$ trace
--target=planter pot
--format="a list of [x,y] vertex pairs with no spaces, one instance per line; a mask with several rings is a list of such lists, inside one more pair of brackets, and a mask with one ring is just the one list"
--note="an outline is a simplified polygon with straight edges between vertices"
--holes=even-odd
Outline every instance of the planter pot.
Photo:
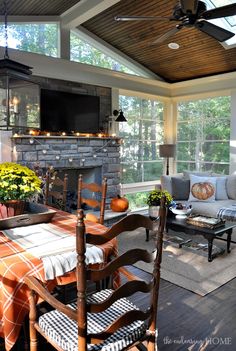
[[25,201],[19,200],[9,200],[2,203],[0,203],[0,219],[6,218],[23,214],[24,213],[25,205]]
[[159,212],[160,206],[149,206],[148,210],[149,216],[151,219],[155,219],[159,218]]

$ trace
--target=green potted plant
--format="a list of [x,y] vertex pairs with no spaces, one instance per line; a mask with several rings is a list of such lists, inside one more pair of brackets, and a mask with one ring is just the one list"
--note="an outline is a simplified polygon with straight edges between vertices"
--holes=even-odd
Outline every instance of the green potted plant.
[[37,176],[34,171],[25,166],[11,162],[8,162],[0,164],[0,192],[1,214],[2,218],[10,216],[22,214],[24,210],[24,205],[25,201],[30,199],[34,195],[41,191],[41,180]]
[[149,208],[149,210],[148,208],[150,218],[158,218],[159,216],[160,201],[163,196],[165,196],[166,200],[165,202],[166,206],[168,206],[172,203],[173,199],[169,192],[165,190],[157,189],[150,191],[147,197],[146,202],[148,204]]

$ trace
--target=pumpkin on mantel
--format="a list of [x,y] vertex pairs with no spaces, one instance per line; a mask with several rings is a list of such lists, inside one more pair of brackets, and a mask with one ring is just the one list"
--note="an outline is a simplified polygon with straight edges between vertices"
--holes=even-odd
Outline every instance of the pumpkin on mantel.
[[128,207],[129,207],[129,203],[127,199],[124,197],[120,197],[122,196],[117,195],[117,197],[112,199],[110,205],[112,211],[117,212],[123,212],[127,211]]

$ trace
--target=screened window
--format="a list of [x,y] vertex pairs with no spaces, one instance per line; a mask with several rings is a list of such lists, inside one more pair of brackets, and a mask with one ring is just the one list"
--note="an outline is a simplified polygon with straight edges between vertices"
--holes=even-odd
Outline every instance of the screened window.
[[75,33],[71,32],[70,36],[71,58],[72,61],[89,64],[117,71],[119,71],[135,75],[138,75],[133,71],[127,67],[121,64],[116,60],[108,56],[88,43],[78,37]]
[[178,103],[177,136],[177,171],[181,172],[184,170],[201,170],[199,171],[211,170],[215,172],[229,174],[229,161],[230,121],[231,112],[230,109],[230,97],[226,96],[220,97],[210,98],[202,100],[182,102]]
[[122,95],[119,102],[120,106],[124,112],[127,122],[119,123],[119,135],[123,140],[121,148],[122,178],[122,184],[153,181],[158,180],[163,172],[163,163],[159,156],[159,144],[162,143],[164,138],[163,133],[163,114],[164,106],[162,102],[149,99],[144,99],[133,96],[124,96]]
[[[59,50],[58,49],[58,24],[54,23],[23,23],[19,24],[8,24],[8,47],[18,49],[20,50],[42,54],[54,57],[58,57]],[[1,24],[0,29],[0,45],[5,46],[4,30],[4,26],[5,25]]]

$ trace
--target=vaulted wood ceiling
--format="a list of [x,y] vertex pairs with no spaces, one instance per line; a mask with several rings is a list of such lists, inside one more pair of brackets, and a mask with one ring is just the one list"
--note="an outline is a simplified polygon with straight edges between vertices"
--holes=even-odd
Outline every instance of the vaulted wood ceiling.
[[[176,34],[163,44],[152,45],[152,42],[167,31],[175,26],[176,22],[162,21],[146,21],[116,22],[113,16],[120,15],[157,16],[171,16],[176,0],[123,0],[115,5],[93,18],[83,24],[85,28],[115,47],[169,82],[175,82],[217,74],[234,71],[236,70],[236,48],[226,50],[219,42],[205,34],[194,28],[183,28]],[[167,45],[170,42],[177,42],[181,47],[177,50],[170,49]]]
[[[177,0],[122,0],[110,7],[107,6],[105,10],[80,25],[86,29],[117,49],[124,53],[156,74],[169,82],[175,82],[229,72],[236,71],[236,48],[226,50],[219,42],[205,34],[194,28],[183,28],[168,40],[162,44],[152,44],[154,40],[176,25],[176,22],[168,21],[144,21],[118,22],[114,20],[114,16],[121,15],[154,16],[171,16]],[[55,0],[51,1],[47,0],[16,0],[12,1],[8,0],[8,15],[32,16],[33,15],[51,15],[59,16],[69,9],[73,6],[81,2],[78,0]],[[177,42],[181,47],[177,50],[172,50],[166,45],[170,42]],[[3,1],[0,0],[0,10],[3,15],[4,12]],[[90,0],[85,0],[89,3]]]

